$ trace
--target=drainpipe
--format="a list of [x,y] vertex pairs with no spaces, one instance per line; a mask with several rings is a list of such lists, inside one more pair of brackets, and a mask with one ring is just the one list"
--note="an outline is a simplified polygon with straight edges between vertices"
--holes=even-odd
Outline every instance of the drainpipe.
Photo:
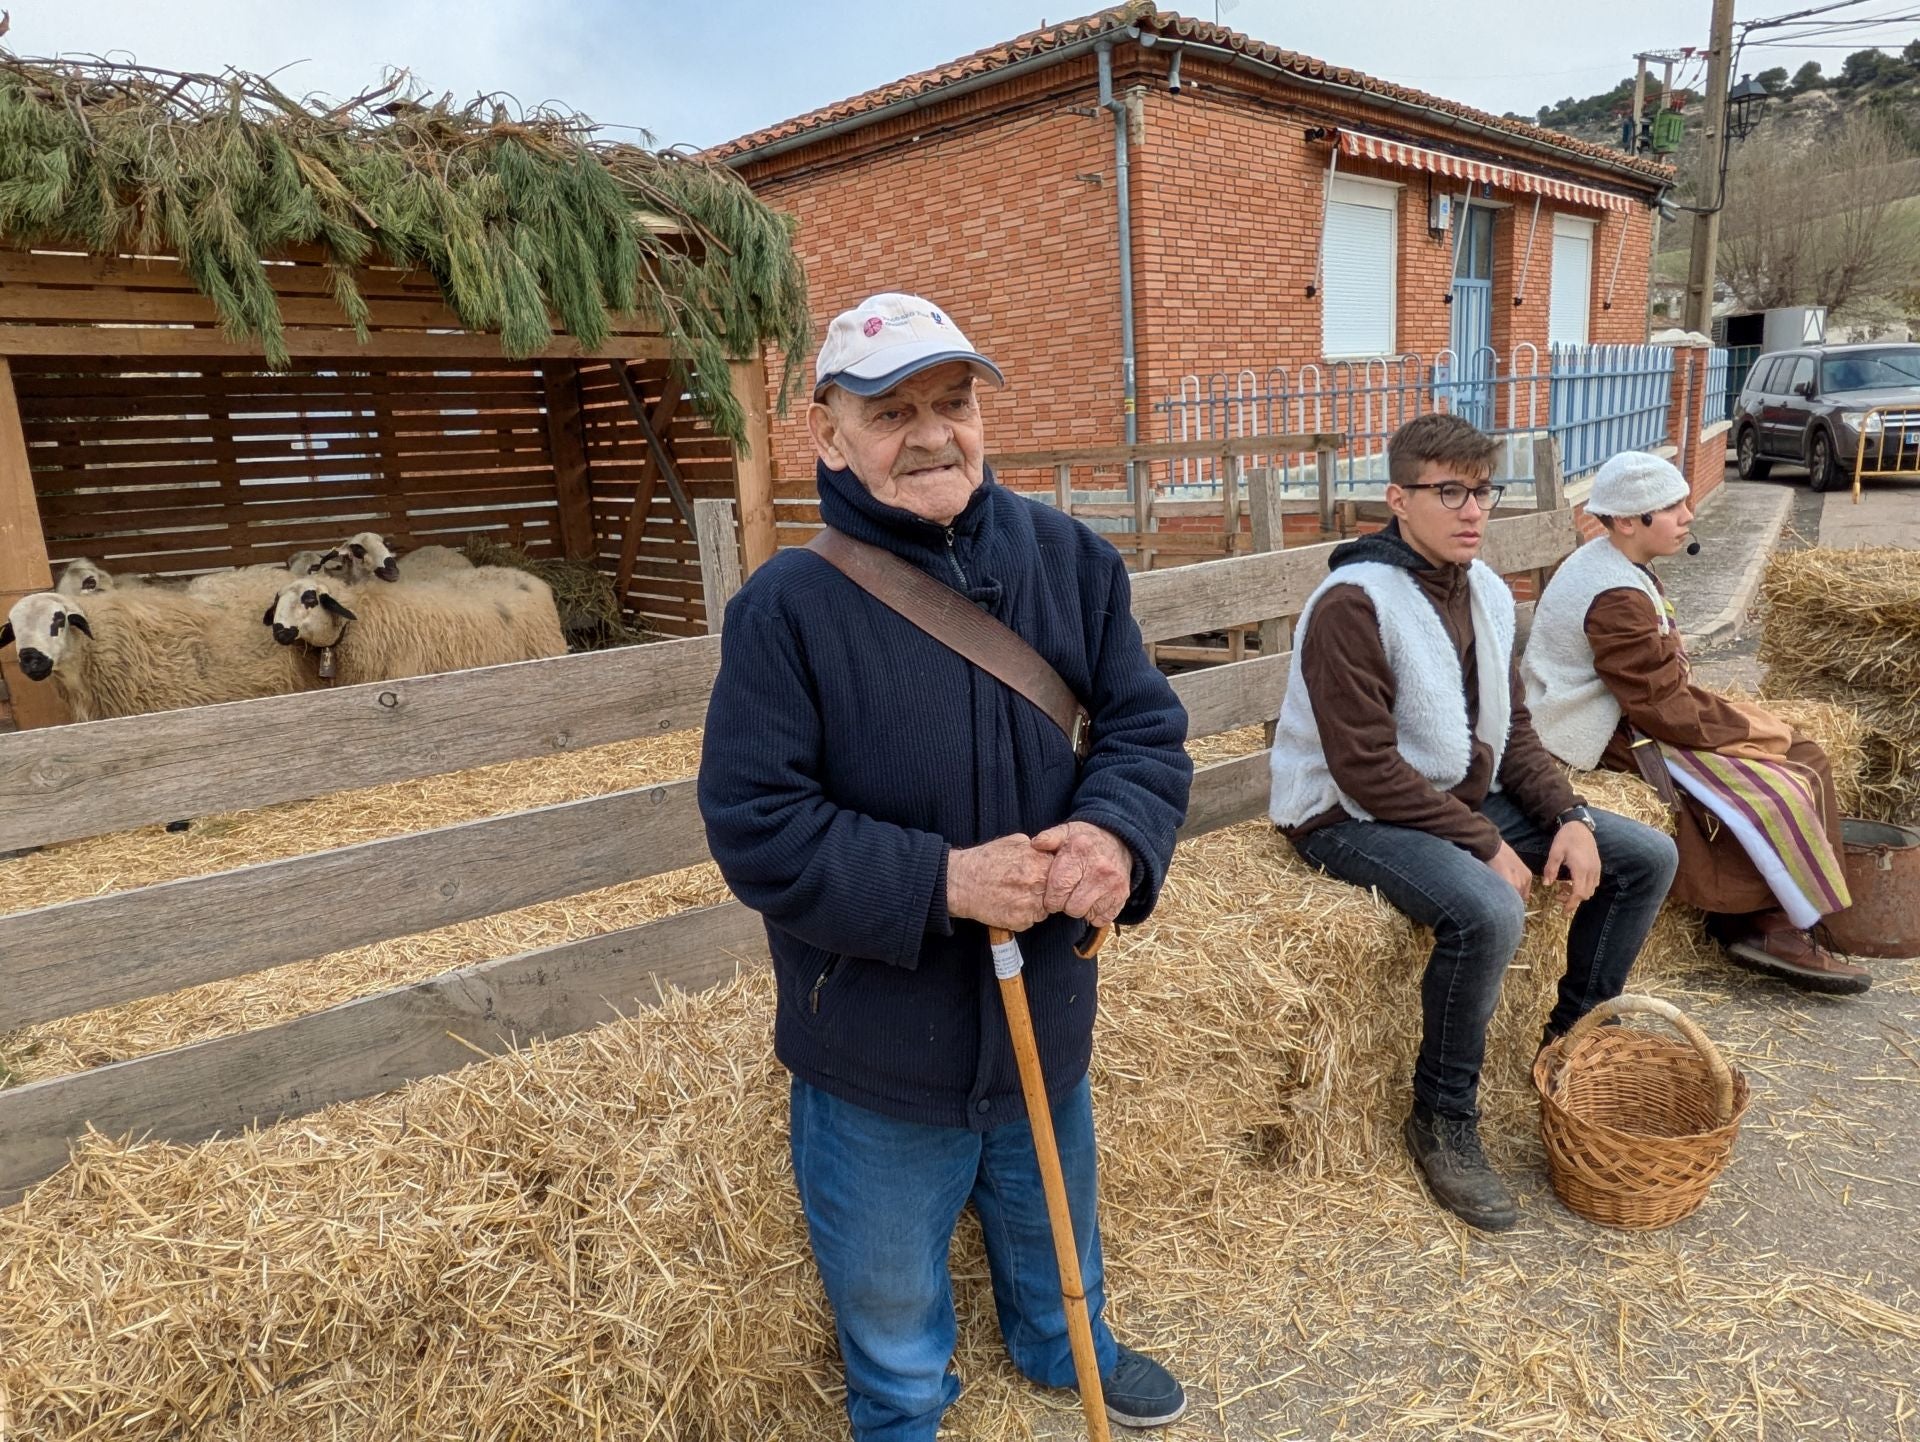
[[[1131,235],[1129,150],[1129,118],[1126,103],[1114,94],[1112,82],[1112,43],[1097,46],[1099,105],[1114,115],[1120,296],[1122,324],[1122,369],[1125,442],[1130,446],[1138,442],[1134,295]],[[1128,463],[1129,491],[1132,495],[1135,483],[1134,466]]]

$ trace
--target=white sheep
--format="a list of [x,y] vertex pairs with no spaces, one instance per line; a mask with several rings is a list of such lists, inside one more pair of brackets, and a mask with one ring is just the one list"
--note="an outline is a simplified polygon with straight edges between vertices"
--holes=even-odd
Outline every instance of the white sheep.
[[259,563],[195,576],[186,586],[188,596],[213,604],[228,605],[256,611],[285,585],[291,575],[290,568],[283,564]]
[[293,576],[304,576],[320,570],[328,553],[320,550],[304,549],[295,552],[289,557],[287,568]]
[[390,583],[399,579],[398,558],[378,533],[367,531],[347,537],[331,548],[322,559],[321,573],[357,587],[376,579]]
[[33,681],[53,680],[75,720],[92,720],[280,694],[316,687],[320,681],[311,659],[278,646],[263,632],[258,613],[210,604],[177,591],[139,587],[92,594],[83,599],[42,591],[16,602],[0,632],[0,645],[15,643],[22,671]]
[[475,569],[472,561],[458,549],[440,545],[420,546],[398,557],[401,580],[410,581],[438,579],[451,575],[461,575]]
[[568,650],[550,588],[542,580],[514,570],[501,579],[463,577],[460,584],[426,583],[355,587],[322,575],[287,584],[267,617],[276,641],[297,649],[332,649],[338,685],[392,679],[562,655]]
[[66,565],[54,588],[56,593],[64,596],[79,597],[115,589],[118,579],[103,566],[87,557],[78,557]]

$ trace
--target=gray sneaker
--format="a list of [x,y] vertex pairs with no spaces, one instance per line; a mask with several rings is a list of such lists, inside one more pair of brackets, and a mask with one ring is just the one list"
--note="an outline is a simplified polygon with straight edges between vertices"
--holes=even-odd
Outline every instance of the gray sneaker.
[[1486,1231],[1503,1231],[1515,1225],[1519,1216],[1514,1197],[1489,1164],[1482,1148],[1476,1118],[1444,1116],[1417,1102],[1403,1129],[1406,1143],[1436,1202],[1469,1225]]
[[1187,1404],[1183,1388],[1164,1367],[1143,1355],[1124,1346],[1118,1346],[1116,1362],[1110,1374],[1101,1381],[1107,1415],[1114,1423],[1133,1428],[1148,1428],[1171,1424],[1184,1414]]

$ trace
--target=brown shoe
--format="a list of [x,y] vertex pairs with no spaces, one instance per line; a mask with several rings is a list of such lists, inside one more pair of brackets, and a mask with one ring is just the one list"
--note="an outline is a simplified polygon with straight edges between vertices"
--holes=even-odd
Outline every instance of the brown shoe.
[[1792,926],[1781,913],[1774,912],[1757,919],[1757,928],[1741,939],[1725,946],[1728,954],[1736,963],[1780,978],[1803,989],[1830,994],[1860,994],[1870,989],[1871,973],[1855,963],[1836,956],[1804,931]]

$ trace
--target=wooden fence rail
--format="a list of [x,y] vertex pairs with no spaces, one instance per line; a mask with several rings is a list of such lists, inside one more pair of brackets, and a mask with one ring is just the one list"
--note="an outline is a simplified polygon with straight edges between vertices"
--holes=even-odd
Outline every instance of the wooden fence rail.
[[[646,647],[0,736],[0,848],[45,844],[164,820],[236,810],[678,730],[700,724],[719,658],[718,636]],[[505,911],[695,864],[708,856],[691,780],[681,780],[0,916],[0,1029],[15,1027]],[[699,989],[765,959],[758,919],[732,903],[480,964],[273,1026],[0,1091],[0,1204],[63,1163],[70,1140],[88,1128],[185,1142],[372,1093],[529,1041],[584,1029],[656,999],[663,985]],[[1133,606],[1147,642],[1237,624],[1285,625],[1325,574],[1330,544],[1136,575]],[[1284,693],[1290,654],[1280,652],[1174,678],[1195,738],[1271,720]],[[1268,760],[1263,751],[1199,769],[1183,837],[1263,814]],[[1486,558],[1504,573],[1551,569],[1577,542],[1571,512],[1563,509],[1495,521],[1487,534]]]

